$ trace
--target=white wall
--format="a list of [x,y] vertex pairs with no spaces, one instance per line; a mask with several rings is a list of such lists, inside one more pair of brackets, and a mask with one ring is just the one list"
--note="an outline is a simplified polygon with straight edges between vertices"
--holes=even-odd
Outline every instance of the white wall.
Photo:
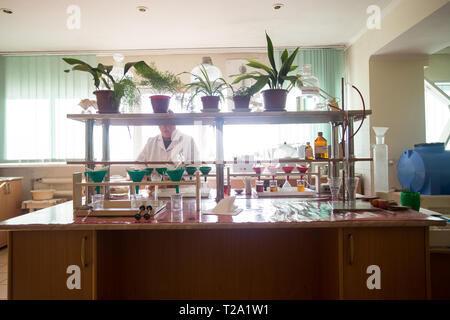
[[[358,87],[361,91],[367,104],[373,113],[355,138],[355,156],[365,157],[371,154],[370,146],[375,140],[371,127],[374,122],[379,126],[386,126],[394,120],[392,113],[381,104],[385,101],[382,97],[376,97],[371,90],[374,89],[375,84],[371,85],[371,72],[375,66],[370,67],[370,59],[379,50],[437,10],[447,4],[448,0],[403,0],[387,14],[382,18],[380,31],[376,29],[367,31],[345,51],[346,67],[346,76],[347,80]],[[410,135],[406,132],[399,132],[404,142],[390,148],[391,155],[398,154],[404,146],[413,144],[420,140],[425,141],[424,131],[420,128],[418,132],[424,136]],[[371,176],[372,169],[370,163],[358,163],[356,167],[357,171],[363,174],[366,193],[371,193],[373,186]],[[407,108],[407,100],[402,100],[403,89],[393,94],[392,99],[396,99],[401,105],[401,109]],[[359,97],[353,93],[350,97],[349,104],[351,108],[360,108]],[[393,131],[387,132],[387,141],[400,138],[400,136],[392,137]],[[404,55],[405,60],[411,58]],[[377,75],[377,79],[383,76]],[[379,92],[384,92],[380,88]]]

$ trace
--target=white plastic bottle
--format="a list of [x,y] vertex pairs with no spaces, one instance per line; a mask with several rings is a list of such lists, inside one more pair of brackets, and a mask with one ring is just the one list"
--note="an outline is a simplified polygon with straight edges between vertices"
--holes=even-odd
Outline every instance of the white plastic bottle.
[[385,134],[389,128],[386,127],[373,127],[376,137],[376,144],[372,145],[373,150],[374,172],[374,192],[389,192],[388,162],[388,146],[384,142],[385,138]]

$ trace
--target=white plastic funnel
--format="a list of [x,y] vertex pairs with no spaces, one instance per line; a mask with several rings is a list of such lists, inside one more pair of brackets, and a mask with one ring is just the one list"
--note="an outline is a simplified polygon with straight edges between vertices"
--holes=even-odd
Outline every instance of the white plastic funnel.
[[385,135],[387,131],[390,128],[386,127],[373,127],[374,133],[375,131],[376,139],[376,144],[384,144]]

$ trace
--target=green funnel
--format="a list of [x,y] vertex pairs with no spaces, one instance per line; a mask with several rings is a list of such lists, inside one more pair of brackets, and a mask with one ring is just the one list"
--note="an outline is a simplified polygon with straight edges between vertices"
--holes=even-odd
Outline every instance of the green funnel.
[[[144,170],[127,170],[127,172],[129,175],[133,182],[141,182],[143,179],[147,172]],[[135,190],[136,190],[136,194],[139,194],[139,187],[140,186],[136,185]]]
[[[92,181],[96,183],[101,183],[103,180],[107,172],[107,170],[99,170],[95,171],[87,171],[83,174],[85,174],[85,176],[89,176]],[[100,194],[100,186],[96,186],[96,190],[97,194]]]
[[[170,179],[175,182],[181,181],[182,175],[183,177],[184,169],[182,168],[180,169],[172,170],[168,170],[167,173]],[[177,195],[179,192],[179,185],[177,185],[175,187]]]
[[162,176],[161,181],[163,180],[164,176],[167,171],[167,168],[165,167],[161,167],[163,168],[156,168],[156,170],[158,173],[159,174]]
[[192,180],[192,176],[194,175],[197,170],[197,168],[192,166],[187,167],[185,168],[187,173],[187,174],[191,176],[190,179],[191,180]]
[[151,180],[151,175],[153,171],[153,168],[146,168],[142,170],[146,172],[145,176],[146,174],[147,178],[148,176],[147,181],[149,181]]
[[207,176],[211,170],[213,168],[208,166],[202,166],[204,167],[200,167],[199,169],[201,172],[205,177],[205,183],[207,180]]

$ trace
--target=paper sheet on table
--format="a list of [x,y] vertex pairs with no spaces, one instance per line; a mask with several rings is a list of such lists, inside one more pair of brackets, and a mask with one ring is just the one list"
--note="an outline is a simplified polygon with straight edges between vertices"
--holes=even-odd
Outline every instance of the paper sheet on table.
[[236,215],[243,211],[236,206],[234,205],[235,197],[233,196],[221,200],[214,209],[206,210],[202,212],[203,214],[222,215]]

